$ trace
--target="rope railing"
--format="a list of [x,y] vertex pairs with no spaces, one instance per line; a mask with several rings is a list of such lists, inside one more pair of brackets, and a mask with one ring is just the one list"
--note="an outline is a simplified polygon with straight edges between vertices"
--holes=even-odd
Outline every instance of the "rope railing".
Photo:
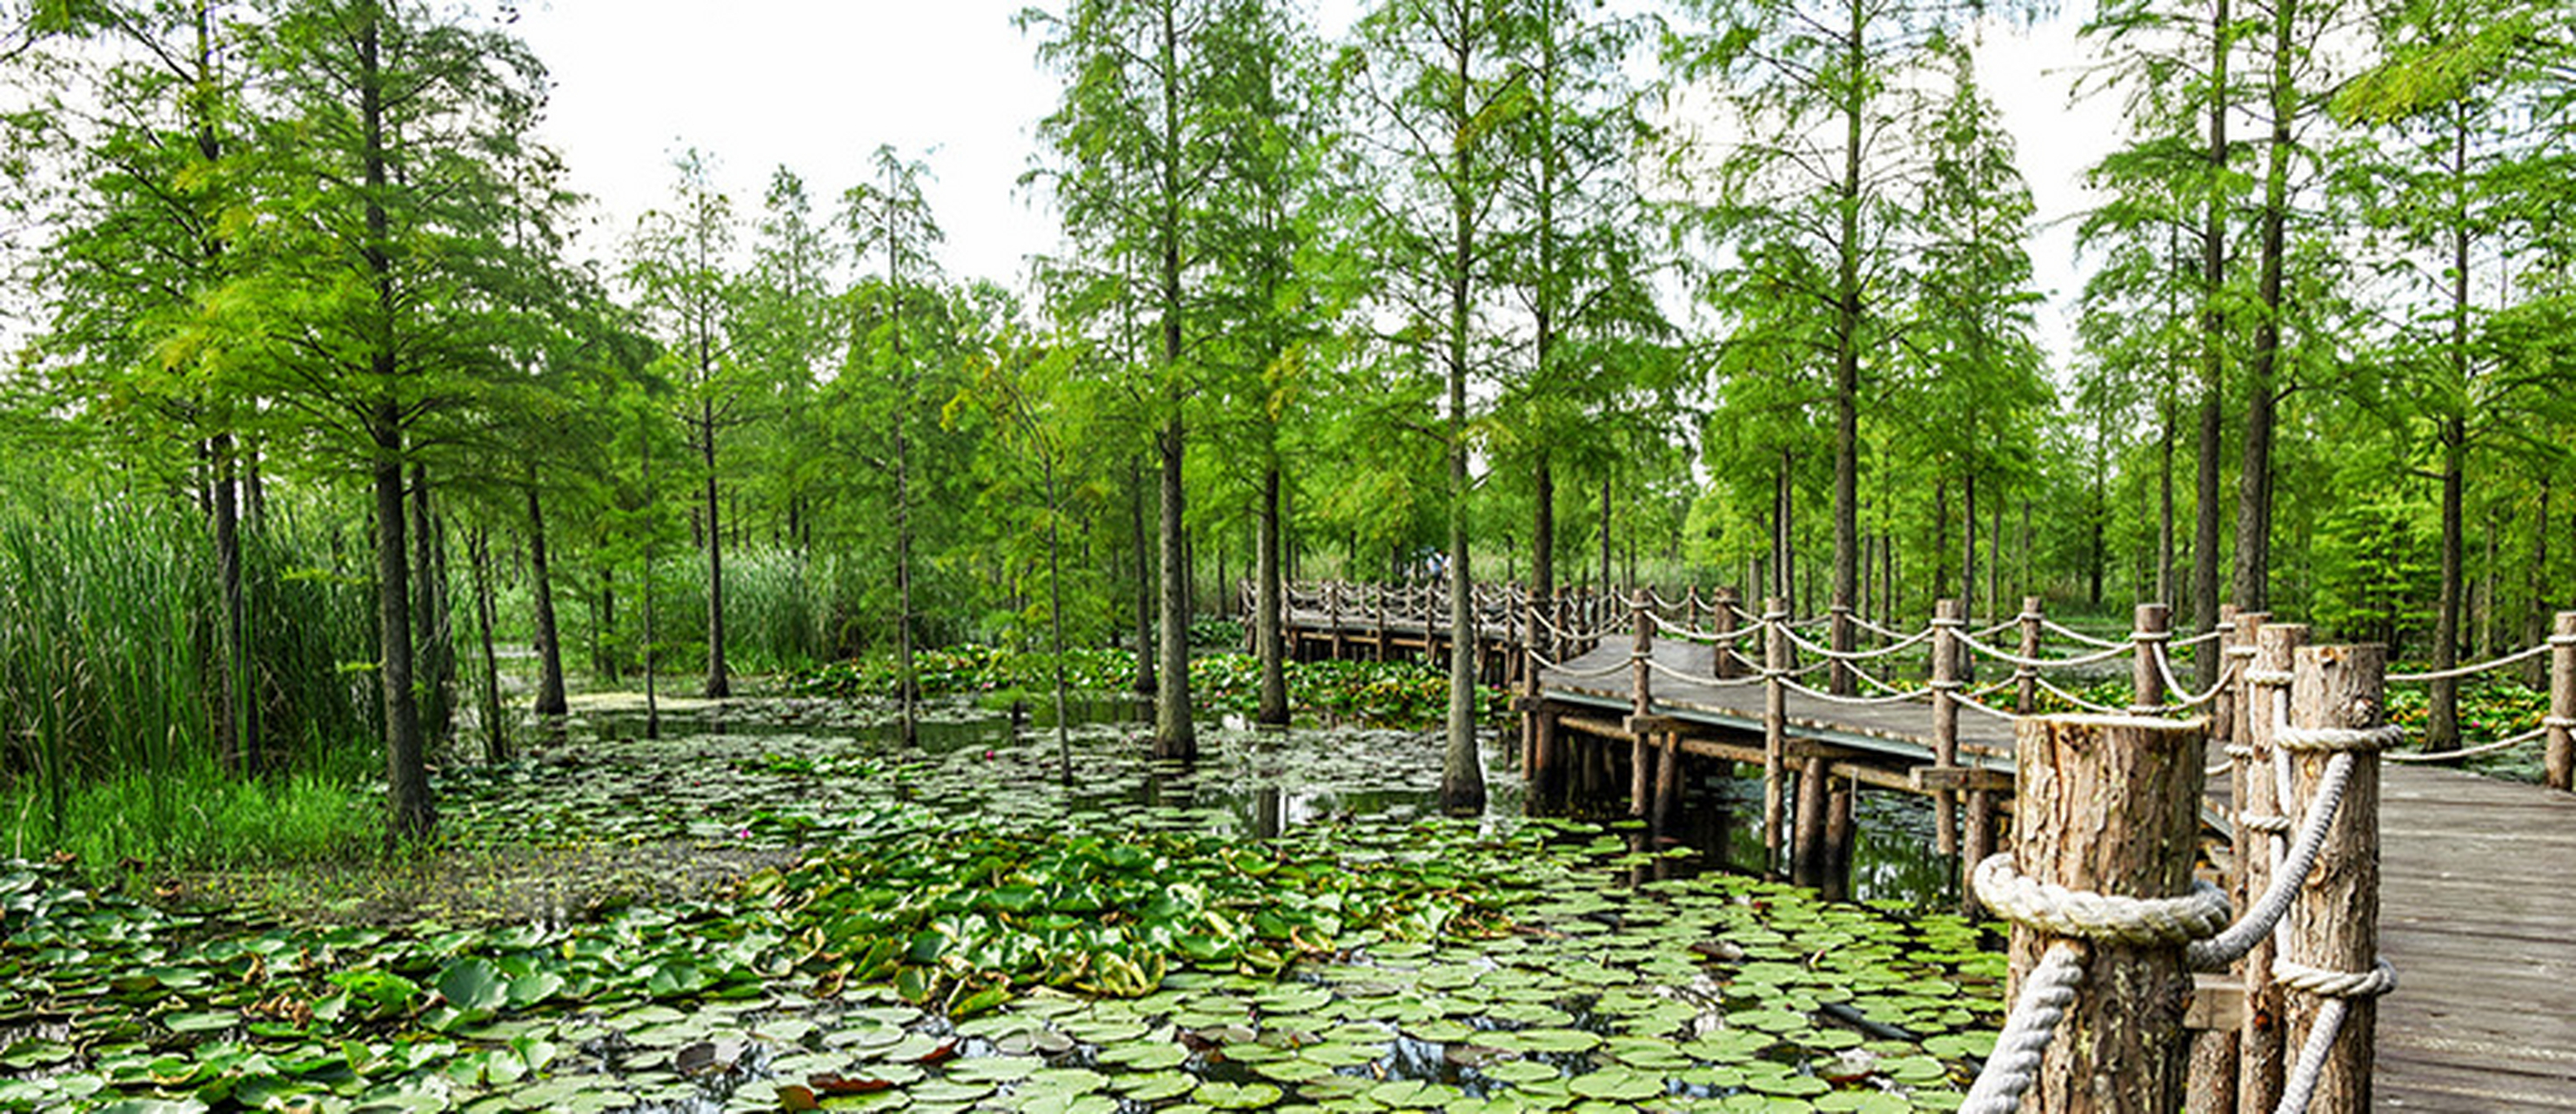
[[1793,646],[1802,652],[1823,657],[1833,661],[1860,662],[1886,657],[1903,652],[1934,637],[1937,630],[1928,627],[1889,645],[1863,651],[1838,651],[1826,645],[1812,641],[1796,633],[1796,627],[1784,628]]
[[2517,664],[2548,653],[2561,644],[2554,637],[2539,644],[2487,661],[2440,670],[2410,673],[2390,673],[2387,679],[2391,683],[2421,683],[2439,680],[2459,679]]
[[2094,652],[2066,658],[2032,658],[1989,645],[1963,631],[1959,636],[1961,642],[1967,649],[1992,660],[2019,668],[2042,670],[2077,668],[2118,658],[2135,653],[2132,642],[2112,643]]
[[[2200,882],[2183,896],[2150,898],[2090,892],[2022,875],[2009,851],[1977,863],[1970,881],[1980,901],[2020,930],[2060,939],[2024,974],[2001,1036],[1960,1109],[1988,1114],[2015,1112],[2041,1070],[2059,1021],[2088,989],[2081,948],[2090,941],[2136,948],[2176,947],[2191,970],[2224,970],[2279,933],[2318,864],[2358,767],[2404,737],[2399,727],[2294,727],[2288,721],[2288,692],[2267,679],[2275,696],[2270,734],[2274,774],[2287,782],[2292,755],[2324,753],[2328,760],[2313,786],[2295,839],[2287,839],[2290,825],[2276,817],[2243,817],[2246,829],[2270,833],[2277,869],[2243,917],[2230,920],[2229,901],[2217,888]],[[2365,971],[2333,971],[2275,954],[2267,967],[2273,984],[2321,999],[2299,1055],[2282,1080],[2277,1114],[2304,1114],[2328,1068],[2329,1056],[2354,999],[2382,995],[2396,987],[2395,970],[2382,958]]]
[[2102,648],[2111,648],[2128,649],[2129,643],[2124,639],[2107,639],[2078,631],[2051,620],[2043,620],[2042,625],[2043,629],[2060,637],[2079,644]]
[[[2183,709],[2198,708],[2213,701],[2232,685],[2238,662],[2231,659],[2222,665],[2219,678],[2211,687],[2193,695],[2172,670],[2170,654],[2160,647],[2154,656],[2154,661],[2167,689],[2166,705]],[[2177,692],[2184,693],[2180,698],[2170,695]]]

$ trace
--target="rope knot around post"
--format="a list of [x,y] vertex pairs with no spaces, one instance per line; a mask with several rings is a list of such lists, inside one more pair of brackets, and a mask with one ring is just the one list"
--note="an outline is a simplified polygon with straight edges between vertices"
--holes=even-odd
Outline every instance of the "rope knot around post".
[[2271,976],[2276,983],[2322,997],[2343,999],[2380,997],[2395,990],[2398,984],[2397,970],[2386,959],[2380,959],[2371,971],[2363,972],[2345,972],[2328,970],[2277,957],[2271,963]]
[[2326,727],[2308,728],[2280,725],[2274,728],[2271,742],[2276,749],[2300,753],[2376,753],[2404,740],[2405,730],[2395,724],[2366,728],[2346,728]]
[[2228,924],[2233,909],[2223,891],[2205,882],[2195,882],[2192,892],[2178,897],[2145,898],[2080,891],[2020,874],[2010,853],[1998,853],[1977,864],[1972,879],[1981,902],[2008,922],[2055,935],[2133,945],[2181,945],[2213,936]]
[[2263,687],[2286,688],[2292,685],[2295,676],[2292,671],[2284,669],[2266,669],[2256,668],[2247,670],[2244,675],[2244,680],[2250,685]]

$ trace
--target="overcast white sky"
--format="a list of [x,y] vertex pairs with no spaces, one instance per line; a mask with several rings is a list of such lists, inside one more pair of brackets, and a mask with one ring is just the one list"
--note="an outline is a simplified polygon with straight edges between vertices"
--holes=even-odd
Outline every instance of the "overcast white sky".
[[[567,159],[574,187],[598,199],[599,227],[584,236],[587,251],[611,259],[638,215],[669,197],[672,156],[692,145],[715,156],[718,173],[749,229],[771,170],[782,164],[798,171],[827,212],[881,143],[927,159],[936,177],[930,197],[948,234],[948,271],[1016,283],[1026,258],[1057,244],[1055,216],[1016,186],[1035,149],[1033,126],[1056,105],[1060,83],[1036,65],[1032,41],[1011,24],[1022,0],[527,0],[517,29],[548,64],[557,85],[546,135]],[[2117,137],[2117,107],[2103,100],[2069,108],[2067,67],[2077,58],[2073,17],[2062,16],[2027,33],[1988,32],[1979,67],[2014,132],[2044,228],[2032,249],[2040,283],[2054,295],[2040,322],[2051,349],[2068,352],[2065,313],[2079,284],[2066,217],[2084,206],[2080,174]],[[1346,22],[1354,0],[1323,0],[1327,25]]]

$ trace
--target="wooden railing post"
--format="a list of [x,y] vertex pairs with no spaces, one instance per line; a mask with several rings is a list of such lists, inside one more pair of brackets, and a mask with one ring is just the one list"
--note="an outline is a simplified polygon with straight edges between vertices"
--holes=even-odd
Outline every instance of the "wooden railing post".
[[1767,599],[1763,616],[1765,697],[1764,728],[1765,733],[1764,840],[1767,862],[1779,864],[1786,801],[1784,796],[1786,704],[1786,676],[1789,658],[1789,643],[1786,629],[1788,601],[1776,597]]
[[1739,597],[1732,587],[1720,587],[1716,592],[1712,613],[1712,627],[1717,637],[1713,645],[1712,675],[1721,681],[1739,676],[1740,655],[1733,644],[1738,627]]
[[[2026,659],[2036,659],[2040,648],[2044,615],[2043,601],[2039,596],[2024,597],[2019,620],[2019,655]],[[2030,715],[2037,711],[2037,669],[2034,665],[2020,664],[2015,669],[2016,683],[2015,710],[2018,715]]]
[[1651,714],[1651,672],[1647,663],[1652,651],[1653,617],[1649,609],[1648,593],[1642,588],[1633,591],[1631,602],[1634,626],[1632,647],[1631,772],[1631,816],[1646,816],[1654,781],[1653,772],[1654,752],[1643,724]]
[[[2367,974],[2378,964],[2380,772],[2378,752],[2363,748],[2351,754],[2351,770],[2342,801],[2310,875],[2288,915],[2289,932],[2281,942],[2281,957],[2291,962],[2329,972]],[[2383,725],[2386,647],[2377,645],[2307,647],[2299,650],[2291,701],[2294,723],[2304,728],[2365,729]],[[2344,999],[2344,1014],[2308,1110],[2338,1114],[2371,1110],[2377,1000],[2364,996]],[[2332,755],[2315,750],[2292,754],[2292,815],[2299,816],[2314,801]],[[2286,1048],[2302,1048],[2329,999],[2300,992],[2287,997]]]
[[2576,787],[2576,732],[2570,732],[2576,725],[2576,612],[2560,612],[2555,615],[2550,643],[2550,704],[2545,723],[2547,735],[2543,781],[2550,788],[2566,791]]
[[[1329,652],[1334,661],[1343,658],[1344,646],[1342,607],[1344,586],[1338,583],[1328,583],[1323,587],[1324,601],[1329,627]],[[1366,592],[1366,585],[1360,585],[1359,590]]]
[[[2197,839],[2204,723],[2137,717],[2061,716],[2018,720],[2015,860],[2020,875],[2078,891],[2151,899],[2189,894]],[[2133,946],[2099,939],[2085,944],[2084,977],[2019,1107],[2024,1114],[2165,1114],[2184,1109],[2189,1034],[2180,1023],[2193,985],[2180,948],[2169,945]],[[2012,931],[2010,1001],[2039,960],[2062,939],[2019,924]]]
[[[2238,686],[2243,695],[2238,724],[2242,732],[2230,788],[2236,812],[2235,854],[2239,867],[2233,897],[2237,908],[2245,908],[2269,887],[2278,860],[2286,851],[2272,739],[2275,729],[2285,723],[2294,655],[2308,640],[2310,628],[2299,624],[2270,624],[2259,614],[2240,618],[2256,642],[2255,653]],[[2266,1114],[2278,1105],[2284,1079],[2283,995],[2270,976],[2276,937],[2268,935],[2256,941],[2242,963],[2246,1015],[2239,1031],[2238,1108],[2250,1114]]]
[[2170,607],[2161,603],[2136,604],[2132,638],[2134,647],[2132,712],[2139,715],[2159,715],[2163,710],[2165,691],[2157,656],[2164,651],[2169,634]]
[[[1964,602],[1954,597],[1936,601],[1932,647],[1930,687],[1933,691],[1933,768],[1946,770],[1956,767],[1960,677],[1960,630],[1963,625]],[[1943,788],[1934,792],[1936,849],[1942,856],[1959,854],[1958,798],[1954,790]]]

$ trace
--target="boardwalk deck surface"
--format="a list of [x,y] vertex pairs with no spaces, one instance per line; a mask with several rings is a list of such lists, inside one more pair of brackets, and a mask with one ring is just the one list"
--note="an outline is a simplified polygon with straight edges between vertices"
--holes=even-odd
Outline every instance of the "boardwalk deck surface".
[[[2376,1073],[2377,1108],[2384,1110],[2470,1112],[2576,1110],[2576,877],[2576,796],[2449,770],[2390,764],[2382,770],[2382,952],[2401,971],[2399,991],[2381,1000]],[[1792,693],[1787,707],[1793,734],[1897,755],[1929,755],[1930,709],[1920,702],[1855,709]],[[1659,671],[1650,679],[1657,713],[1732,728],[1761,728],[1761,685],[1686,684]],[[1630,649],[1621,642],[1541,674],[1547,699],[1625,709],[1630,703],[1630,671],[1584,676],[1626,661]],[[1969,712],[1960,718],[1963,760],[2009,761],[2011,725]],[[1654,647],[1656,661],[1692,677],[1709,675],[1708,648],[1664,639]]]

